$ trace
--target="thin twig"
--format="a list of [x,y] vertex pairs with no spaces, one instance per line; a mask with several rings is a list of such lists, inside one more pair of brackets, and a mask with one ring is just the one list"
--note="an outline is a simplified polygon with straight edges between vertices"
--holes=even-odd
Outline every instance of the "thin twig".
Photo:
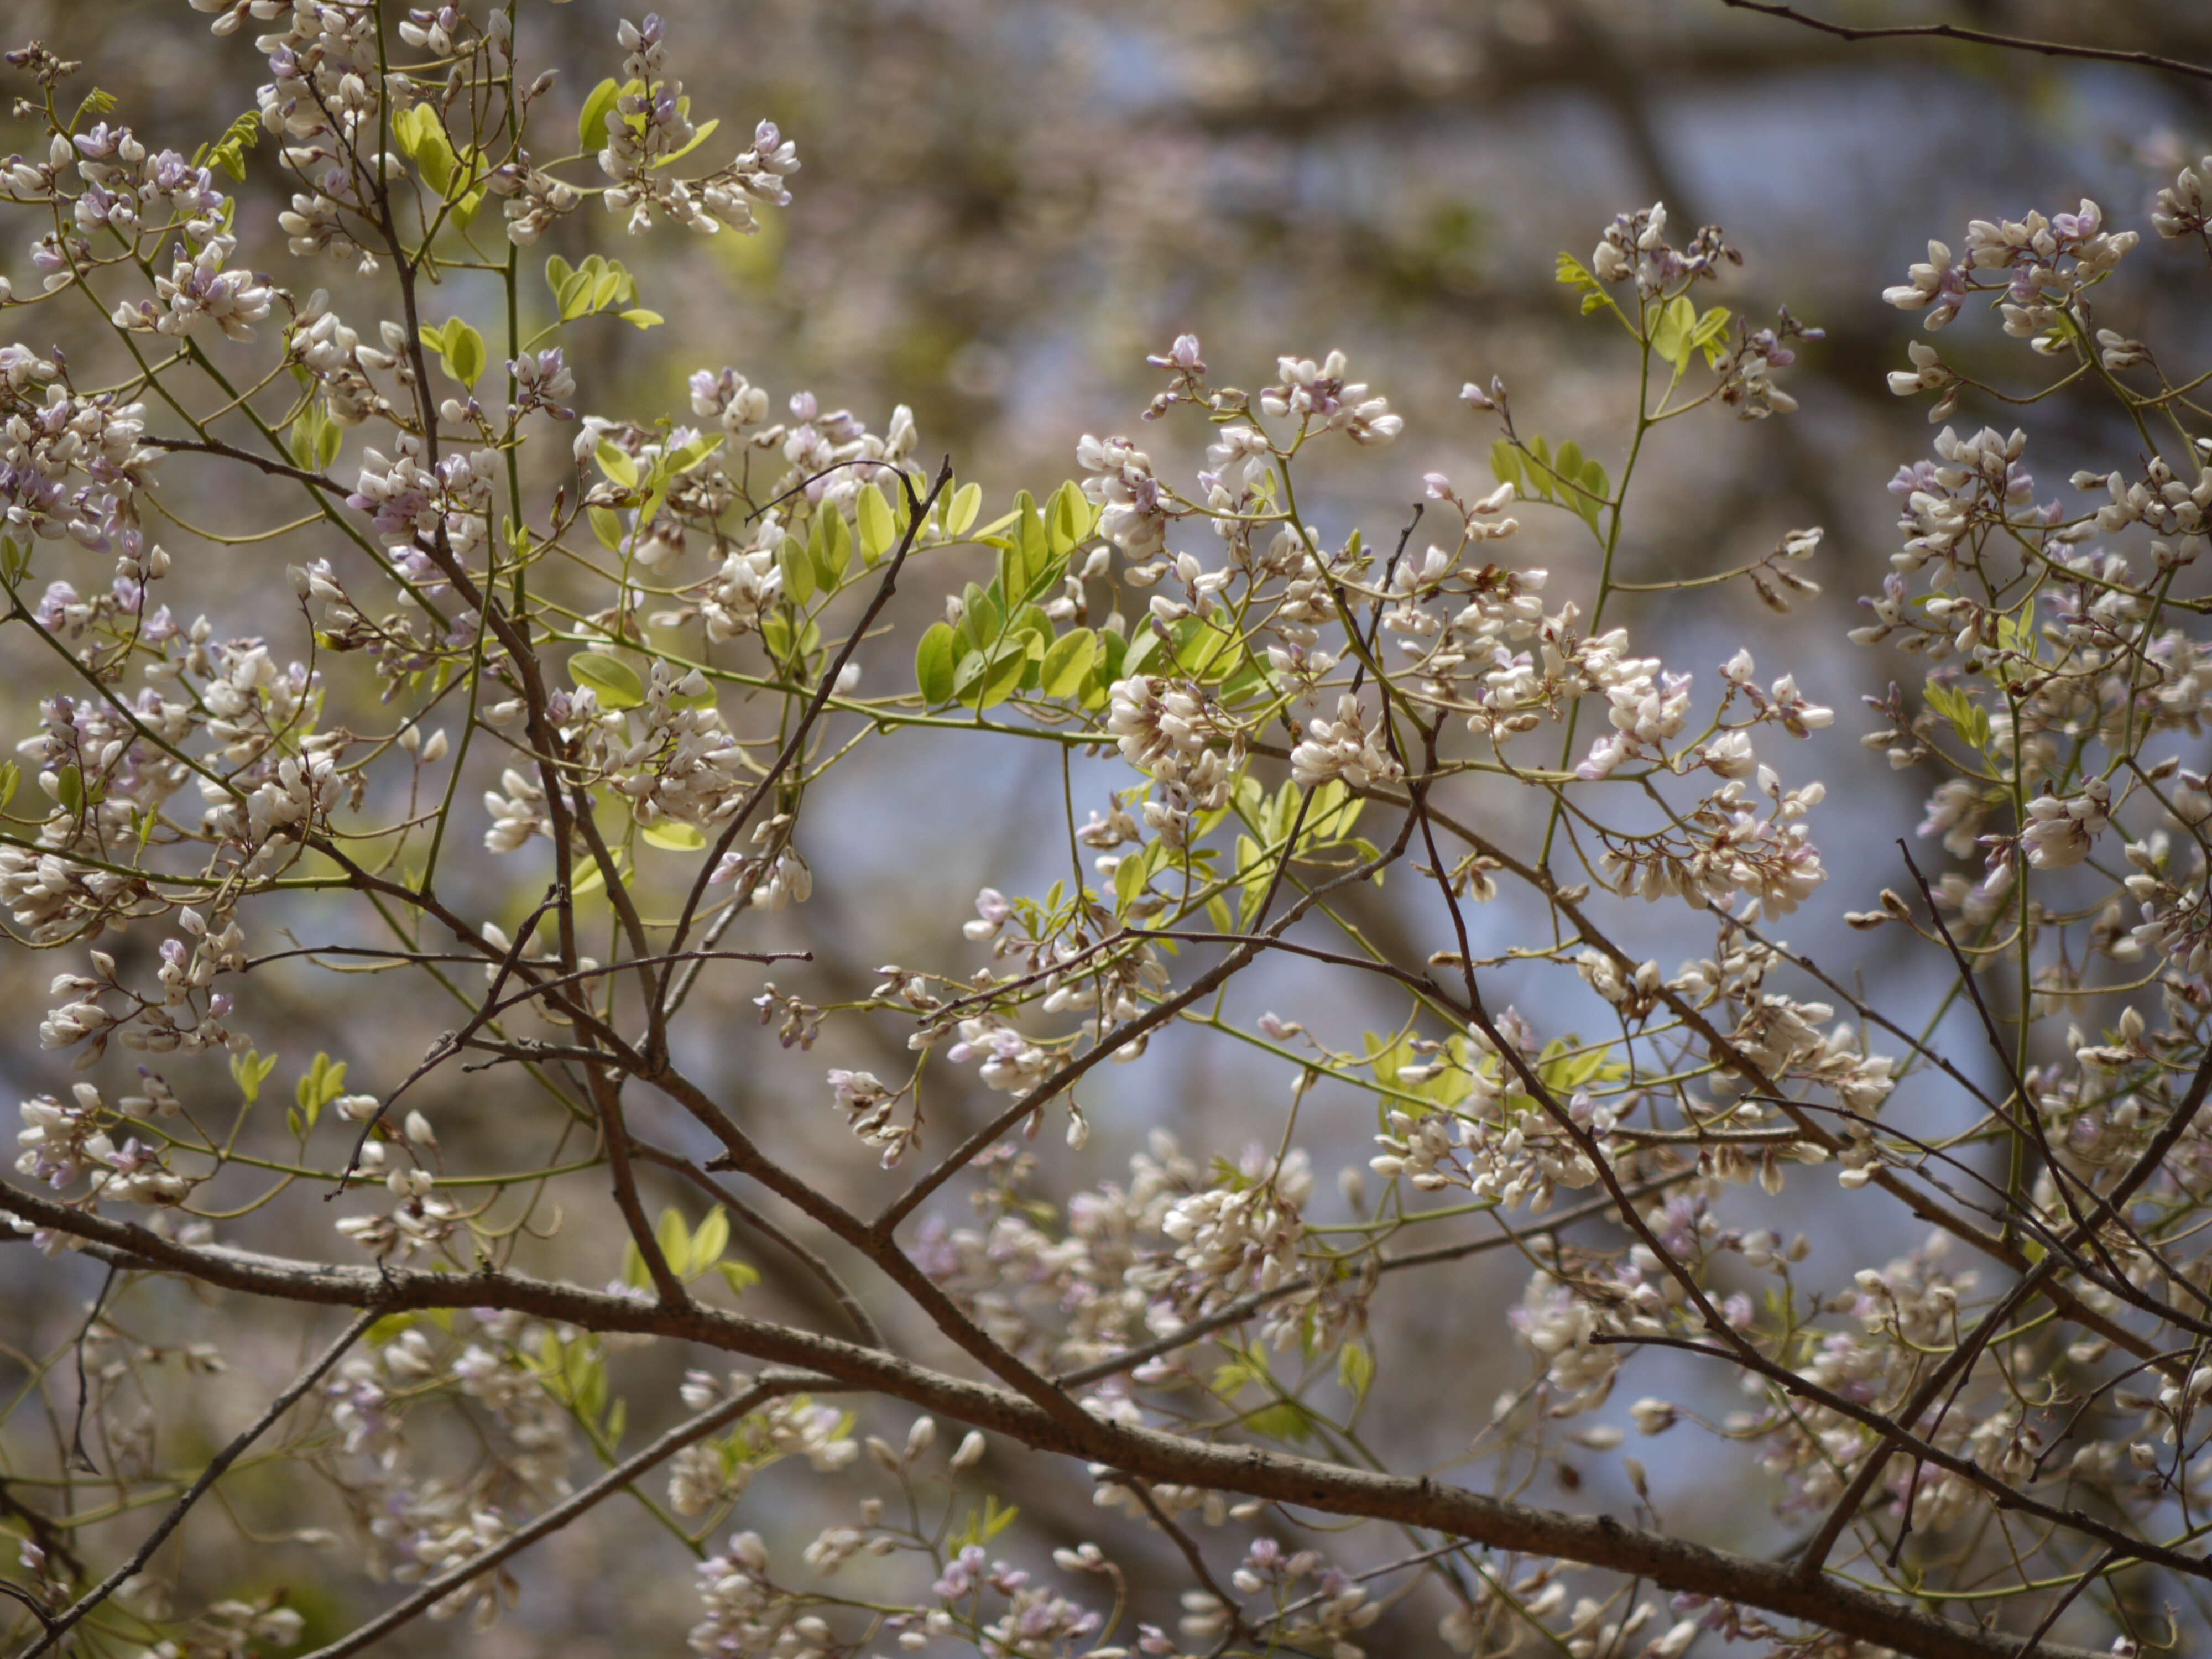
[[1099,1480],[1122,1486],[1134,1497],[1153,1522],[1170,1538],[1206,1592],[1212,1595],[1228,1620],[1230,1638],[1251,1639],[1253,1633],[1237,1602],[1218,1584],[1191,1537],[1164,1511],[1144,1480],[1117,1469],[1103,1474]]
[[85,1346],[113,1285],[118,1270],[111,1264],[73,1346],[76,1400],[72,1435],[71,1460],[77,1468],[96,1475],[100,1471],[83,1447],[83,1433],[88,1396],[84,1357]]
[[339,1337],[277,1396],[256,1420],[218,1453],[143,1541],[133,1554],[68,1609],[49,1620],[41,1638],[21,1655],[19,1659],[36,1659],[53,1647],[70,1630],[143,1569],[195,1504],[245,1451],[291,1408],[380,1317],[380,1310],[373,1308],[356,1316]]
[[545,1512],[504,1540],[425,1583],[411,1595],[338,1640],[304,1656],[301,1659],[339,1659],[360,1650],[422,1613],[434,1603],[532,1544],[561,1528],[608,1497],[625,1488],[664,1460],[775,1397],[826,1383],[829,1380],[801,1373],[765,1377],[745,1393],[684,1421],[607,1472],[599,1480]]
[[1765,0],[1720,0],[1723,6],[1779,19],[1840,40],[1853,41],[1893,39],[1936,39],[2027,52],[2042,56],[2125,64],[2203,80],[2212,80],[2212,68],[2148,52],[2098,47],[2012,35],[1945,23],[1857,27],[1844,25],[1811,16],[1793,6]]

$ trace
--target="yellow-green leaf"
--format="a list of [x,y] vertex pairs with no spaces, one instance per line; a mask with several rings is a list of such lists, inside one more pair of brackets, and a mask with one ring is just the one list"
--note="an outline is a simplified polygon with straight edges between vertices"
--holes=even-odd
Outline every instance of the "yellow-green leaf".
[[719,1261],[726,1248],[730,1235],[730,1225],[726,1214],[719,1206],[711,1210],[692,1235],[684,1276],[688,1279],[707,1272]]
[[580,149],[586,152],[597,152],[605,147],[607,121],[623,88],[615,80],[609,78],[599,82],[586,98],[580,116],[579,125]]
[[609,441],[602,440],[597,447],[595,459],[603,473],[611,481],[628,489],[635,488],[639,477],[636,461],[633,457]]
[[656,1241],[671,1268],[680,1274],[690,1249],[690,1234],[681,1212],[672,1206],[661,1211],[654,1230]]
[[954,495],[946,510],[944,522],[946,536],[957,538],[963,534],[976,522],[983,499],[980,484],[971,483],[961,487]]
[[807,547],[794,536],[787,535],[779,548],[778,564],[782,573],[784,595],[795,603],[804,605],[816,591],[816,569],[814,561]]
[[638,674],[625,663],[603,653],[586,651],[571,657],[568,665],[572,681],[593,691],[602,708],[619,710],[641,706],[646,700],[645,688]]
[[1089,629],[1080,629],[1059,637],[1045,653],[1039,673],[1039,689],[1046,696],[1067,697],[1079,691],[1097,655],[1097,635]]
[[761,1276],[757,1270],[743,1261],[724,1260],[714,1262],[714,1268],[724,1279],[734,1296],[741,1296],[749,1289],[760,1282]]
[[706,141],[720,127],[719,118],[713,118],[699,125],[690,141],[678,149],[658,159],[651,165],[656,169],[666,167],[687,155]]
[[953,699],[957,649],[955,629],[941,620],[925,631],[916,649],[916,681],[926,704],[935,708]]
[[587,517],[596,537],[608,551],[618,554],[623,551],[626,537],[620,516],[613,509],[595,506],[587,508]]
[[872,568],[896,543],[897,534],[891,509],[878,489],[871,484],[860,490],[857,501],[856,514],[860,530],[860,543],[865,565]]

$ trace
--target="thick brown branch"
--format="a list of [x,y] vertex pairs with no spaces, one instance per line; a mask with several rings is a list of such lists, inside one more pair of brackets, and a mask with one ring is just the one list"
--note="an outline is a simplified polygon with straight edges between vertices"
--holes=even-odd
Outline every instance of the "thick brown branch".
[[[1923,1659],[2018,1659],[2019,1638],[1954,1622],[1831,1577],[1801,1580],[1791,1563],[1759,1560],[1621,1524],[1609,1516],[1587,1516],[1539,1509],[1427,1480],[1385,1475],[1249,1447],[1215,1444],[1089,1417],[1057,1415],[1008,1389],[956,1378],[877,1351],[708,1308],[650,1308],[623,1298],[515,1275],[446,1273],[299,1262],[229,1249],[180,1246],[138,1227],[87,1213],[1,1185],[0,1210],[90,1242],[94,1255],[132,1267],[174,1270],[220,1287],[281,1300],[396,1310],[438,1307],[507,1309],[596,1330],[615,1330],[691,1340],[770,1364],[817,1370],[843,1386],[902,1400],[941,1416],[1147,1480],[1221,1490],[1332,1514],[1385,1520],[1449,1534],[1489,1547],[1570,1559],[1649,1581],[1670,1590],[1741,1602]],[[2043,1644],[2048,1659],[2094,1659],[2090,1650]]]

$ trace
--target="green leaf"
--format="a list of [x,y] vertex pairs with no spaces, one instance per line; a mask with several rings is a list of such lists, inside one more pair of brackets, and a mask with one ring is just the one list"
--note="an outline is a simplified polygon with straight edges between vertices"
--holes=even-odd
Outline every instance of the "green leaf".
[[1310,1414],[1296,1401],[1285,1401],[1253,1413],[1247,1420],[1249,1426],[1256,1433],[1269,1437],[1303,1443],[1310,1437],[1314,1431]]
[[684,1263],[688,1260],[690,1246],[690,1230],[680,1211],[672,1206],[663,1209],[654,1229],[655,1240],[672,1270],[682,1274]]
[[587,267],[598,258],[593,255],[593,261],[587,261],[586,267],[574,270],[564,282],[556,296],[562,320],[574,319],[592,310],[592,296],[598,280],[598,272]]
[[897,535],[892,512],[879,489],[872,484],[860,489],[856,506],[856,516],[860,532],[860,544],[865,567],[872,568],[896,544]]
[[585,651],[570,657],[568,665],[570,677],[577,684],[592,690],[603,709],[620,710],[638,707],[646,702],[645,686],[637,673],[622,660],[602,653]]
[[1555,281],[1572,286],[1581,292],[1581,311],[1586,315],[1609,304],[1599,279],[1572,255],[1564,252],[1558,255],[1555,269]]
[[472,386],[485,368],[486,350],[482,335],[464,319],[455,318],[437,329],[424,327],[420,331],[423,343],[439,353],[447,374],[459,383]]
[[724,1279],[734,1296],[741,1296],[749,1289],[761,1282],[760,1272],[745,1263],[735,1261],[720,1261],[715,1263],[714,1268]]
[[672,165],[693,151],[711,137],[720,125],[720,118],[714,118],[699,125],[691,138],[678,149],[658,159],[652,165],[655,169],[663,168]]
[[1525,470],[1521,454],[1509,440],[1501,439],[1494,442],[1491,453],[1491,465],[1493,475],[1498,483],[1513,484],[1523,495],[1528,495]]
[[702,434],[695,437],[664,457],[663,466],[671,476],[690,473],[720,449],[725,441],[722,435],[708,437]]
[[817,573],[821,586],[826,590],[835,587],[850,565],[854,545],[851,532],[842,514],[835,507],[825,505],[817,516],[810,532],[810,552],[817,561]]
[[1677,296],[1664,308],[1651,331],[1651,343],[1654,354],[1674,366],[1677,377],[1685,370],[1695,348],[1691,337],[1698,320],[1695,306],[1686,296]]
[[677,820],[662,820],[641,828],[640,834],[648,844],[665,850],[690,852],[702,849],[708,842],[704,833],[696,826]]
[[580,115],[578,132],[580,149],[586,152],[597,152],[605,148],[607,122],[616,103],[624,88],[610,77],[602,81],[587,96]]
[[1374,1377],[1375,1362],[1371,1353],[1363,1343],[1349,1342],[1340,1350],[1338,1370],[1340,1382],[1357,1402],[1364,1402]]
[[1071,631],[1054,642],[1044,656],[1039,675],[1039,690],[1048,697],[1069,697],[1079,692],[1095,660],[1097,650],[1097,635],[1087,628]]
[[699,1276],[710,1269],[720,1261],[726,1248],[730,1235],[730,1224],[726,1214],[719,1206],[712,1209],[691,1236],[690,1251],[682,1275],[687,1279]]
[[332,1062],[326,1053],[318,1052],[308,1071],[295,1083],[295,1097],[307,1128],[313,1127],[323,1109],[343,1094],[347,1062]]
[[441,198],[448,197],[458,167],[458,159],[437,110],[428,104],[419,103],[397,115],[391,124],[395,143],[404,155],[416,161],[425,179]]
[[1042,512],[1035,507],[1030,495],[1024,491],[1018,496],[1012,533],[1001,560],[1004,590],[1011,607],[1037,597],[1058,585],[1066,565],[1067,550],[1057,548]]
[[483,335],[472,326],[464,322],[448,330],[446,359],[449,372],[461,383],[472,386],[483,373],[486,365],[487,355]]
[[597,447],[595,459],[604,475],[626,489],[633,489],[637,486],[640,475],[635,459],[612,442],[603,439]]
[[974,526],[979,515],[982,500],[982,492],[980,484],[971,483],[963,486],[956,492],[945,510],[944,520],[945,532],[949,538],[960,537]]
[[193,166],[208,165],[220,166],[235,179],[243,182],[246,175],[245,153],[257,146],[264,129],[258,111],[246,113],[234,119],[222,138],[194,156]]
[[1364,1036],[1365,1058],[1378,1082],[1395,1086],[1401,1068],[1412,1059],[1411,1050],[1402,1036],[1385,1036],[1368,1031]]
[[798,639],[797,661],[793,660],[793,630],[786,613],[773,611],[763,617],[761,623],[762,641],[773,661],[800,668],[821,650],[822,636],[819,623],[806,618]]
[[324,470],[335,458],[343,441],[343,432],[322,400],[317,399],[307,403],[294,419],[286,434],[286,446],[296,465],[311,470]]
[[649,329],[663,323],[666,319],[659,313],[649,309],[639,307],[623,310],[618,314],[621,319],[641,330]]
[[587,508],[587,516],[596,538],[607,550],[618,555],[623,552],[627,538],[619,514],[610,508],[594,506]]
[[1114,878],[1117,915],[1124,912],[1143,890],[1164,854],[1164,843],[1157,841],[1146,844],[1141,852],[1126,856],[1116,867]]
[[1017,635],[1002,639],[988,652],[971,652],[964,658],[956,673],[955,696],[980,713],[1003,702],[1018,688],[1030,664],[1024,636]]
[[231,1072],[247,1104],[258,1103],[261,1086],[278,1062],[278,1055],[273,1053],[264,1056],[249,1048],[242,1054],[233,1054],[229,1063]]
[[1233,648],[1240,643],[1240,635],[1196,616],[1180,619],[1173,626],[1176,662],[1195,678],[1209,684],[1220,679],[1238,660]]
[[986,649],[996,641],[1003,629],[1003,615],[990,593],[971,580],[963,592],[963,619],[959,626],[961,633],[972,649]]
[[1024,490],[1017,495],[1010,533],[1003,541],[998,564],[1000,587],[1011,602],[1026,599],[1036,562],[1049,553],[1049,547],[1030,494]]
[[1046,520],[1053,553],[1064,559],[1090,535],[1096,520],[1096,511],[1073,480],[1063,482],[1050,498]]
[[1160,644],[1160,637],[1150,625],[1140,627],[1134,636],[1128,641],[1121,660],[1118,665],[1117,678],[1134,678],[1146,672]]
[[1731,314],[1725,307],[1715,307],[1705,313],[1691,331],[1686,343],[1688,349],[1704,351],[1709,368],[1717,368],[1727,355],[1726,332]]
[[953,701],[956,660],[956,630],[949,624],[939,620],[923,633],[916,651],[916,680],[926,704],[933,708]]
[[784,595],[794,603],[803,605],[813,595],[816,586],[816,574],[814,562],[806,546],[794,536],[786,535],[778,551],[778,564],[782,573]]

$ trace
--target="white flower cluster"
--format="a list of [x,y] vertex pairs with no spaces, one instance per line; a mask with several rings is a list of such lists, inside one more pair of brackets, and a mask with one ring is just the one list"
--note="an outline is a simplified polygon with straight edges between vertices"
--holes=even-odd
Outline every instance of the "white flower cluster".
[[1143,808],[1147,826],[1176,847],[1186,843],[1191,813],[1218,811],[1227,804],[1235,779],[1245,761],[1249,738],[1243,726],[1218,710],[1203,686],[1186,678],[1139,676],[1113,682],[1106,726],[1127,763],[1151,775],[1158,788]]
[[1099,438],[1085,434],[1078,447],[1076,458],[1086,474],[1082,484],[1086,497],[1101,509],[1099,532],[1133,560],[1152,559],[1164,551],[1166,526],[1172,514],[1172,501],[1155,476],[1150,457],[1122,437]]
[[1285,356],[1277,360],[1280,383],[1264,388],[1260,395],[1262,410],[1271,416],[1296,418],[1303,433],[1341,431],[1363,446],[1387,442],[1403,432],[1403,418],[1390,411],[1387,398],[1370,394],[1366,384],[1347,380],[1348,362],[1341,350],[1331,350],[1321,362]]
[[1403,777],[1403,768],[1388,749],[1381,719],[1368,713],[1356,696],[1347,694],[1339,697],[1335,719],[1309,720],[1305,738],[1294,747],[1291,757],[1293,777],[1303,787],[1310,788],[1338,780],[1358,789],[1392,784]]
[[23,1127],[18,1135],[17,1170],[61,1192],[83,1176],[88,1181],[90,1199],[162,1207],[182,1202],[195,1184],[168,1168],[161,1150],[130,1135],[118,1146],[104,1125],[111,1117],[94,1085],[80,1082],[73,1086],[74,1103],[67,1105],[45,1096],[20,1103]]
[[118,329],[185,339],[210,323],[233,340],[249,341],[254,337],[252,324],[267,317],[273,301],[273,289],[248,271],[223,269],[235,246],[234,238],[221,235],[210,238],[193,254],[179,248],[169,275],[155,278],[156,300],[118,306],[111,319]]
[[[2085,289],[2104,278],[2140,240],[2137,232],[2106,232],[2098,204],[2083,198],[2076,212],[2046,216],[2033,210],[2021,221],[1973,220],[1967,227],[1965,257],[1955,263],[1948,245],[1931,240],[1927,261],[1911,265],[1906,283],[1884,289],[1883,300],[1899,309],[1928,311],[1924,326],[1933,331],[1948,325],[1972,292],[1997,290],[2006,296],[1999,302],[2006,333],[2020,338],[2045,337]],[[2002,283],[1978,281],[1975,274],[1987,270],[2010,273]],[[2062,349],[2055,338],[2038,349]]]
[[[622,21],[617,36],[625,52],[621,79],[627,89],[617,98],[605,123],[606,143],[597,156],[603,173],[612,181],[602,198],[609,211],[628,211],[629,231],[637,234],[659,216],[708,234],[727,227],[747,234],[757,229],[752,204],[789,204],[790,196],[784,180],[799,167],[795,148],[771,121],[759,123],[752,146],[717,173],[688,181],[664,170],[692,146],[697,131],[689,117],[682,82],[670,76],[666,25],[656,14],[640,21]],[[511,224],[524,227],[518,241],[533,239],[543,225],[538,214],[563,212],[565,206],[551,191],[539,191],[543,207],[511,215]]]

